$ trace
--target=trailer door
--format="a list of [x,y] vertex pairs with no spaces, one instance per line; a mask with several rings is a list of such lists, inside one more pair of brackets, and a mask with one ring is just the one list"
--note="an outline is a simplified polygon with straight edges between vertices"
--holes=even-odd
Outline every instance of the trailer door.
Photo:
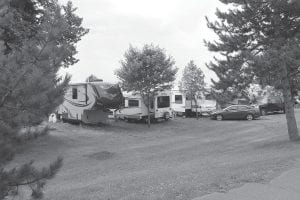
[[155,118],[164,118],[165,114],[168,113],[170,117],[171,115],[172,117],[172,110],[170,106],[171,106],[170,103],[170,96],[157,96],[156,99],[155,114]]

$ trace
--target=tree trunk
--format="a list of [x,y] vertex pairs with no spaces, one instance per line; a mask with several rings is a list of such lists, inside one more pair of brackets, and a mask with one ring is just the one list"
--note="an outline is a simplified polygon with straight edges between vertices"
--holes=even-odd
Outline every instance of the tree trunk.
[[147,96],[148,106],[147,105],[148,118],[148,122],[147,122],[149,129],[151,125],[150,108],[150,105],[151,107],[150,102],[150,96],[148,92]]
[[284,100],[285,112],[287,123],[289,139],[292,141],[295,141],[300,139],[298,131],[297,124],[295,117],[294,109],[294,105],[291,92],[291,88],[288,79],[288,75],[286,66],[282,66],[283,72],[282,87],[283,85],[283,94]]
[[289,137],[291,141],[295,141],[300,139],[298,132],[297,124],[296,122],[294,110],[294,107],[292,99],[291,91],[287,89],[283,89],[284,103],[285,108],[285,112],[287,123]]
[[194,117],[193,113],[194,115],[193,110],[193,96],[191,92],[190,91],[190,95],[191,107],[191,114],[190,112],[191,116],[189,117]]
[[196,113],[196,119],[199,120],[198,107],[198,103],[196,97],[195,99]]

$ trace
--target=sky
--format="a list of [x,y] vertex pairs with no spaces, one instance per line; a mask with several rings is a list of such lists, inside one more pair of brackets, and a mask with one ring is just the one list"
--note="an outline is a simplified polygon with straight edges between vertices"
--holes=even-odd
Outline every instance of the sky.
[[[78,8],[76,12],[79,16],[83,18],[83,26],[90,29],[90,32],[84,36],[77,46],[78,53],[76,57],[80,59],[78,63],[66,69],[60,71],[60,74],[68,73],[72,75],[72,83],[83,82],[91,73],[107,82],[116,83],[118,80],[114,73],[116,69],[120,68],[120,60],[124,59],[124,54],[130,45],[140,48],[145,44],[153,44],[165,49],[166,54],[173,57],[179,70],[177,74],[177,80],[180,80],[183,69],[190,60],[194,60],[195,64],[203,70],[206,82],[209,83],[211,78],[216,79],[215,74],[204,65],[211,61],[213,57],[212,53],[208,51],[204,44],[203,40],[212,41],[216,39],[216,35],[210,30],[207,27],[205,16],[212,20],[216,19],[215,12],[217,7],[221,9],[225,7],[217,0],[125,0],[72,0],[74,6]],[[59,0],[64,4],[67,0]]]

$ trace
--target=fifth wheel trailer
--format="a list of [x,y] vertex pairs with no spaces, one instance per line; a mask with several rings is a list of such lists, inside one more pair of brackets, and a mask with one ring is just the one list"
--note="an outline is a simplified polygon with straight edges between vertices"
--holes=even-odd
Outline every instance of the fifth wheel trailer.
[[81,122],[91,124],[105,123],[112,111],[120,108],[123,103],[123,96],[120,88],[117,84],[113,84],[97,81],[99,82],[88,82],[84,83],[70,84],[67,90],[65,95],[63,104],[58,107],[58,113],[63,121],[76,122]]

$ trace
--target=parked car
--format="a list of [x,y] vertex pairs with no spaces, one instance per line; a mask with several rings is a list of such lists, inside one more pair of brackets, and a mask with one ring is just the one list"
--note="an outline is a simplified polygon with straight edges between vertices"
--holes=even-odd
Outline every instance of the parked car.
[[266,103],[259,105],[259,108],[261,115],[267,115],[268,113],[281,112],[285,113],[285,106],[283,100],[280,98],[271,98],[269,99],[268,99]]
[[232,105],[228,107],[225,107],[227,108],[221,110],[215,111],[211,114],[211,118],[214,119],[221,121],[221,120],[228,119],[232,119],[236,120],[241,119],[252,120],[260,117],[260,114],[259,110],[254,108],[250,106],[244,105]]

